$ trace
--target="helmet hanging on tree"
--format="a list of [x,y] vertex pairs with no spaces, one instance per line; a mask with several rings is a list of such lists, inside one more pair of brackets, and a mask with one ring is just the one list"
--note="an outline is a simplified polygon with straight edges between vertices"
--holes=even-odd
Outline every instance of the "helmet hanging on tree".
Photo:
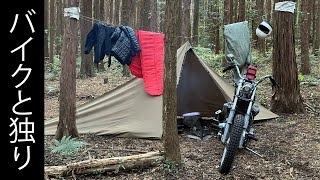
[[272,30],[272,27],[271,26],[267,21],[263,20],[258,26],[256,30],[256,34],[258,37],[263,39],[267,37],[271,34]]

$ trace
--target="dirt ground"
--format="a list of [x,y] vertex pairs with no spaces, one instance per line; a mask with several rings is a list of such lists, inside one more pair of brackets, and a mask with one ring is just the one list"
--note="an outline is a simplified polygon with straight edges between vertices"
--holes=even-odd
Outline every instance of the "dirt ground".
[[[304,84],[301,88],[301,93],[307,105],[305,114],[294,114],[288,115],[282,114],[278,119],[261,122],[255,125],[256,134],[259,141],[251,143],[250,147],[263,155],[263,159],[257,156],[248,151],[240,151],[237,155],[231,171],[228,175],[220,175],[217,169],[222,153],[223,147],[219,141],[214,137],[204,141],[187,138],[186,134],[180,134],[180,145],[183,162],[181,166],[176,168],[174,172],[169,172],[162,164],[152,168],[140,169],[87,176],[76,176],[76,179],[320,179],[320,120],[319,116],[320,108],[320,87]],[[90,134],[88,135],[80,135],[79,139],[91,144],[74,155],[59,155],[52,153],[49,147],[52,143],[53,137],[49,136],[45,136],[45,166],[56,165],[64,165],[68,163],[89,159],[89,153],[91,158],[106,158],[110,157],[131,155],[146,151],[155,151],[163,149],[161,140],[151,140],[119,138]],[[103,73],[95,77],[85,80],[77,79],[77,105],[83,104],[93,98],[97,97],[130,79]],[[46,94],[45,99],[45,118],[48,119],[58,116],[59,103],[58,98],[58,93],[51,95]],[[59,81],[50,81],[46,80],[45,84],[46,88],[51,87],[59,88]],[[268,88],[263,88],[259,90],[261,96],[266,96],[270,94]],[[270,98],[263,97],[264,104],[268,104]],[[75,179],[72,177],[54,177],[58,179]],[[110,78],[107,84],[102,83],[105,77]]]

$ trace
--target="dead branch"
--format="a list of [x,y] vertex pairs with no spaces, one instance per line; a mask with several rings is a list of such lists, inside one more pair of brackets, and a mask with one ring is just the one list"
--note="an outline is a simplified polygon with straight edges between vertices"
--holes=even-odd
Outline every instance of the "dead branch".
[[97,159],[87,160],[75,163],[71,163],[65,166],[51,166],[45,167],[45,173],[50,176],[59,175],[67,176],[65,175],[88,174],[92,174],[101,173],[109,171],[115,171],[131,169],[142,168],[153,166],[163,161],[164,159],[162,152],[151,152],[143,154],[121,157],[116,157],[104,159]]

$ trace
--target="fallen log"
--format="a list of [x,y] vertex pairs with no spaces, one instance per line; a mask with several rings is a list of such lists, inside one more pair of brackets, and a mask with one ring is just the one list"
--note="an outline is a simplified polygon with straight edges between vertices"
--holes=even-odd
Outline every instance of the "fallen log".
[[59,175],[65,176],[75,174],[96,174],[111,171],[117,172],[120,170],[124,170],[142,168],[153,166],[163,161],[164,159],[162,152],[148,152],[148,153],[129,156],[121,157],[116,157],[104,159],[95,159],[83,161],[75,163],[71,163],[65,166],[49,166],[45,167],[45,173],[50,176]]

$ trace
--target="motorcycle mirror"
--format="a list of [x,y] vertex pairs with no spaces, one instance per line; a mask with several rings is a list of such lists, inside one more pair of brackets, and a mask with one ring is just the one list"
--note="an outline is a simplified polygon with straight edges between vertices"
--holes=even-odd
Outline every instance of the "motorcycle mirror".
[[227,60],[231,62],[233,62],[234,55],[232,53],[228,53],[230,54],[227,54]]
[[277,86],[279,88],[281,87],[279,85],[272,76],[269,77],[269,78],[272,84],[272,86]]

